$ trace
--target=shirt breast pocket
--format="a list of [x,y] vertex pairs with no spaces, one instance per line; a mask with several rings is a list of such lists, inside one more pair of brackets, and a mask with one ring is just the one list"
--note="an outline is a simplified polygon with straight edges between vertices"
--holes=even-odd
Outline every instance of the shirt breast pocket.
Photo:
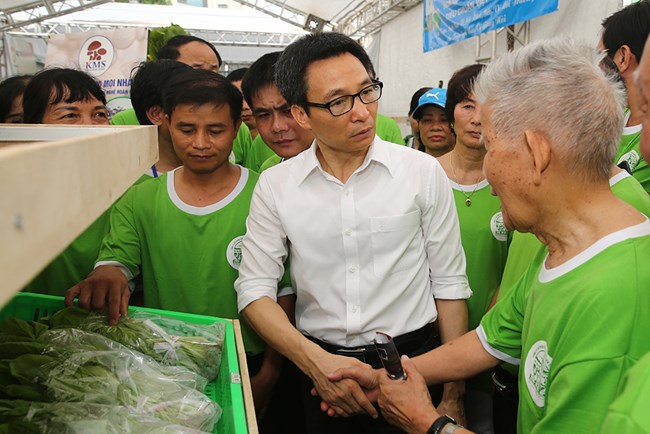
[[376,276],[381,277],[414,267],[419,263],[423,248],[421,224],[421,216],[419,210],[402,215],[371,218],[371,242],[373,258],[374,272]]

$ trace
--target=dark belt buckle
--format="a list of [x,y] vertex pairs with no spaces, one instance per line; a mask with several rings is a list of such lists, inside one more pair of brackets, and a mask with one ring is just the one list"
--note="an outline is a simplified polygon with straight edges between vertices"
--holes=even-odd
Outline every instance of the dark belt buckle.
[[363,349],[338,349],[336,352],[337,354],[349,357],[353,357],[359,360],[364,363],[366,363],[365,350]]

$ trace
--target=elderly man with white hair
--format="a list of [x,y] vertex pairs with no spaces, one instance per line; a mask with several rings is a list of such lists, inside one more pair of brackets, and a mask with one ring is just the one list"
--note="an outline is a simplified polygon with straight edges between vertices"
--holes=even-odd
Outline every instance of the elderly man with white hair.
[[623,90],[604,75],[598,67],[601,56],[595,49],[567,40],[557,39],[535,43],[499,58],[485,69],[476,82],[474,93],[482,106],[483,136],[486,148],[485,171],[494,193],[500,197],[505,226],[511,229],[534,233],[548,248],[537,256],[517,286],[486,315],[477,329],[420,357],[402,360],[409,378],[405,381],[390,381],[384,372],[359,368],[336,371],[330,379],[354,378],[367,388],[369,397],[378,396],[385,417],[410,433],[459,433],[468,432],[437,412],[426,397],[425,381],[430,384],[466,378],[506,361],[520,366],[518,433],[596,433],[627,369],[650,349],[647,332],[650,328],[650,221],[631,206],[613,196],[608,182],[613,158],[623,122]]

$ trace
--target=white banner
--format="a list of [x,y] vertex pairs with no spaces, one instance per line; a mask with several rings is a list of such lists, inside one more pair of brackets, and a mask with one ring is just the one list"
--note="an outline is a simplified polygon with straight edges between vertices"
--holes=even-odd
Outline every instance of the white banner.
[[105,92],[109,110],[111,115],[131,107],[130,96],[131,72],[138,64],[146,59],[148,30],[143,28],[128,28],[124,29],[105,30],[99,29],[94,31],[62,34],[50,36],[45,64],[47,68],[55,66],[79,69],[93,76]]

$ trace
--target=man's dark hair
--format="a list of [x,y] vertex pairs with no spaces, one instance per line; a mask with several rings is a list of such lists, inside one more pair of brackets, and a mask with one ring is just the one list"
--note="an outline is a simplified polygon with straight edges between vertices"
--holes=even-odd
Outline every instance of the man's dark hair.
[[339,33],[325,32],[305,35],[286,47],[276,64],[275,81],[281,93],[290,105],[295,104],[302,107],[308,112],[307,99],[306,73],[308,66],[317,61],[337,57],[349,53],[358,59],[367,71],[371,79],[375,79],[376,75],[371,60],[362,46],[348,36]]
[[174,110],[178,105],[200,106],[209,104],[218,107],[227,104],[230,108],[230,113],[234,123],[240,120],[243,100],[241,92],[227,79],[215,72],[190,68],[181,70],[168,81],[163,93],[163,106],[166,114],[171,118]]
[[23,94],[26,87],[31,77],[30,75],[21,75],[8,78],[0,83],[0,123],[4,123],[11,110],[12,105],[15,99]]
[[275,85],[275,66],[282,52],[278,51],[278,52],[267,53],[258,59],[253,63],[244,77],[241,84],[242,92],[247,103],[253,110],[252,98],[262,89],[270,85]]
[[419,102],[419,98],[423,95],[428,91],[434,88],[430,87],[423,87],[415,91],[415,92],[412,96],[409,107],[408,116],[411,116],[415,110],[418,106]]
[[191,69],[191,67],[183,63],[167,59],[141,63],[132,73],[132,82],[130,90],[131,96],[131,102],[140,125],[153,125],[147,115],[147,110],[154,106],[163,106],[163,91],[168,81],[180,71],[186,69]]
[[81,71],[67,68],[51,68],[39,72],[32,78],[27,86],[23,95],[24,123],[41,124],[47,107],[62,102],[70,103],[78,101],[86,101],[94,98],[106,105],[105,94],[97,82],[89,75]]
[[606,49],[608,56],[613,57],[618,49],[623,45],[629,46],[637,61],[640,62],[643,51],[644,45],[650,33],[650,3],[646,0],[641,0],[626,7],[604,19],[602,23],[603,30],[602,37],[603,44]]
[[157,56],[159,60],[164,59],[177,60],[180,55],[179,48],[191,42],[200,42],[208,46],[215,54],[220,67],[223,63],[220,55],[214,46],[207,41],[197,37],[189,35],[178,35],[173,37],[163,46],[159,49]]
[[446,104],[445,105],[445,111],[448,119],[453,125],[454,119],[454,110],[456,105],[460,102],[468,98],[471,93],[475,79],[486,66],[483,64],[472,64],[455,71],[448,83]]
[[230,82],[232,82],[241,81],[245,75],[249,68],[239,68],[230,72],[226,77]]

